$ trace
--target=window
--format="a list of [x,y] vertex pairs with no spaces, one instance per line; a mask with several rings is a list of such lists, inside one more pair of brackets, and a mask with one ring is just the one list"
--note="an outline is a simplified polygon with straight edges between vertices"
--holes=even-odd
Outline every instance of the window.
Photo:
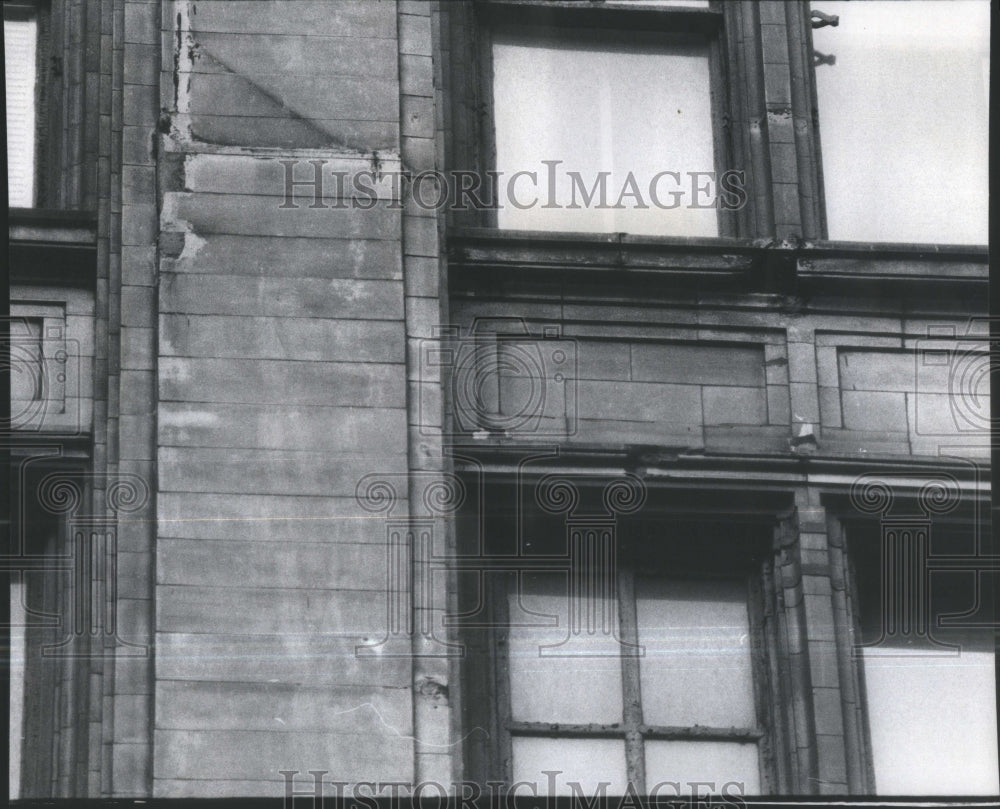
[[719,236],[721,226],[719,177],[721,144],[716,134],[721,113],[719,31],[723,14],[706,3],[661,2],[649,4],[607,3],[582,7],[492,3],[486,55],[488,92],[492,114],[487,140],[492,145],[493,168],[500,173],[494,191],[498,206],[496,225],[503,229],[547,231],[610,232],[675,236]]
[[[762,535],[750,526],[637,520],[614,542],[617,552],[584,569],[558,569],[567,534],[557,518],[529,518],[527,554],[521,570],[494,577],[493,618],[496,634],[482,646],[491,650],[497,694],[494,763],[489,779],[535,784],[538,794],[623,794],[629,786],[639,794],[682,795],[697,792],[757,794],[775,790],[773,767],[774,703],[762,695],[771,687],[766,670]],[[495,530],[506,531],[512,524],[498,519]]]
[[813,9],[838,16],[840,24],[814,30],[813,47],[819,54],[815,70],[828,234],[834,240],[930,243],[987,243],[988,114],[990,9],[986,0],[935,0],[914,2],[825,0],[813,3]]
[[4,4],[4,30],[8,175],[9,206],[14,207],[32,207],[35,203],[36,94],[38,35],[38,19],[33,6],[26,4]]
[[[508,616],[521,616],[510,620],[508,643],[513,781],[546,784],[545,769],[561,770],[556,789],[566,794],[569,782],[578,781],[586,794],[596,792],[600,781],[608,782],[608,794],[621,794],[628,782],[638,786],[642,780],[637,766],[628,767],[629,759],[643,759],[646,791],[658,783],[706,781],[718,784],[741,782],[748,795],[760,792],[757,719],[754,699],[747,582],[739,579],[692,580],[624,573],[630,580],[619,588],[617,604],[605,600],[597,609],[610,617],[621,613],[626,627],[633,625],[635,637],[644,655],[621,654],[608,635],[559,656],[568,634],[569,603],[566,577],[558,574],[527,574],[508,593]],[[553,616],[550,626],[524,626],[531,616]],[[567,728],[565,737],[552,732],[553,724]]]
[[71,749],[69,738],[59,738],[72,712],[74,678],[86,677],[86,671],[74,665],[61,647],[72,627],[67,625],[70,573],[67,567],[68,533],[65,521],[52,513],[52,502],[45,503],[40,493],[43,467],[37,463],[20,468],[25,477],[11,499],[14,507],[11,536],[15,554],[22,557],[23,568],[11,573],[10,604],[11,625],[10,657],[9,798],[45,798],[57,795],[59,758]]
[[[920,550],[918,534],[898,531],[884,542],[877,525],[857,524],[848,531],[862,642],[861,659],[876,794],[965,795],[995,795],[1000,789],[997,767],[998,756],[994,633],[990,625],[994,594],[987,575],[955,568],[956,560],[975,552],[971,530],[932,528],[929,544]],[[910,553],[929,577],[924,585],[906,576],[884,576],[883,552],[890,571]],[[968,614],[963,626],[945,626],[948,615]],[[924,618],[913,612],[926,604]],[[932,641],[921,631],[926,622]],[[952,570],[940,562],[951,557]]]

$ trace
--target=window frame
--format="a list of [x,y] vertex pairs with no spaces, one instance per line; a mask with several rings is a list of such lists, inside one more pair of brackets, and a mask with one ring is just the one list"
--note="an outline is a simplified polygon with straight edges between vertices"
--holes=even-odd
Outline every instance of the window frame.
[[[814,3],[822,4],[823,0],[806,0],[797,4],[800,8],[802,39],[799,46],[807,74],[809,114],[811,129],[809,137],[813,166],[811,179],[815,186],[815,215],[818,228],[817,241],[838,245],[873,246],[877,250],[890,251],[896,247],[907,245],[919,250],[941,252],[940,248],[944,247],[953,252],[973,251],[988,248],[988,241],[983,243],[913,241],[905,241],[894,238],[878,241],[871,241],[848,238],[830,239],[829,230],[827,193],[823,155],[823,130],[817,81],[817,69],[830,64],[816,62],[813,29],[823,27],[823,23],[813,24],[812,17]],[[821,8],[814,11],[826,13]]]
[[[765,791],[772,778],[765,760],[764,750],[770,730],[763,693],[766,686],[766,664],[762,625],[763,611],[761,587],[752,574],[738,580],[746,587],[748,621],[751,632],[750,663],[757,725],[753,727],[664,726],[645,722],[642,715],[640,657],[630,654],[622,654],[623,719],[619,724],[553,724],[548,722],[517,720],[512,717],[509,659],[507,655],[509,630],[506,605],[515,574],[507,574],[508,588],[498,588],[494,598],[494,619],[498,625],[498,641],[496,659],[498,700],[501,707],[501,747],[507,780],[513,781],[513,738],[518,737],[561,739],[611,739],[623,741],[625,746],[626,778],[642,794],[648,794],[649,785],[645,770],[645,742],[653,741],[753,743],[757,748],[761,786]],[[635,593],[636,565],[623,565],[619,570],[616,590],[621,639],[626,644],[639,645]],[[715,577],[683,578],[683,581],[712,581]]]
[[[704,38],[708,51],[714,167],[717,176],[724,171],[745,168],[734,159],[737,154],[731,124],[735,117],[729,77],[734,37],[728,35],[726,21],[728,14],[725,4],[717,0],[711,0],[708,7],[629,5],[620,2],[589,4],[564,0],[474,0],[475,18],[471,24],[475,39],[470,57],[478,68],[472,91],[477,120],[472,137],[475,141],[457,161],[463,168],[474,166],[482,188],[493,192],[485,210],[465,212],[453,218],[453,224],[468,227],[485,227],[501,232],[517,232],[498,227],[496,186],[489,181],[489,171],[496,171],[495,119],[492,56],[494,30],[501,28],[529,33],[534,29],[564,29],[569,33],[575,30],[591,33],[610,31],[621,34],[631,31],[655,32]],[[747,229],[745,222],[750,200],[740,211],[718,206],[718,233],[713,238],[735,238]],[[565,231],[529,231],[541,235]],[[591,231],[595,235],[607,235],[600,231]]]
[[[788,627],[795,619],[789,616],[802,605],[784,603],[780,593],[787,560],[782,560],[793,523],[787,514],[740,508],[725,521],[733,505],[710,495],[705,504],[676,506],[662,503],[640,519],[619,519],[619,538],[629,536],[618,569],[618,598],[635,600],[630,584],[643,560],[627,549],[647,547],[654,533],[661,543],[672,527],[681,526],[685,533],[715,531],[722,523],[756,546],[740,563],[742,567],[717,564],[710,551],[698,550],[678,568],[671,558],[660,574],[678,580],[739,578],[747,583],[747,615],[751,630],[751,665],[756,726],[751,729],[666,727],[643,723],[639,705],[630,706],[630,695],[639,695],[639,659],[623,660],[623,719],[620,725],[580,725],[514,721],[511,711],[510,672],[507,660],[507,602],[512,573],[482,576],[483,594],[465,594],[476,606],[464,614],[488,617],[484,624],[470,623],[471,633],[463,633],[467,648],[462,676],[469,693],[485,693],[485,698],[463,704],[464,722],[470,738],[466,750],[466,769],[476,781],[513,783],[512,738],[516,735],[625,739],[627,775],[638,791],[648,790],[641,734],[652,740],[755,742],[758,750],[760,795],[796,792],[796,783],[808,777],[796,763],[794,711],[810,700],[788,660]],[[634,611],[618,609],[622,640],[635,642],[637,630]],[[503,521],[515,519],[508,511],[498,511],[485,520],[489,531],[503,531]],[[703,499],[688,492],[681,496],[686,501]],[[678,538],[675,549],[686,548]],[[476,728],[487,732],[480,738]]]
[[[860,514],[847,497],[835,495],[825,499],[833,593],[837,607],[834,612],[838,664],[843,695],[844,736],[850,794],[875,795],[877,786],[864,660],[859,652],[865,641],[865,630],[862,624],[862,602],[872,598],[872,593],[863,593],[857,566],[860,559],[869,560],[880,551],[858,547],[872,539],[872,533],[879,533],[879,513]],[[932,517],[929,523],[931,542],[936,530],[951,534],[978,528],[978,551],[988,556],[986,563],[996,572],[995,540],[989,526],[989,503],[973,497],[945,516]],[[916,497],[905,494],[895,499],[891,516],[902,517],[904,522],[921,519],[922,510]],[[994,660],[1000,678],[1000,653]],[[953,561],[962,557],[948,554]],[[994,590],[994,610],[997,596]]]

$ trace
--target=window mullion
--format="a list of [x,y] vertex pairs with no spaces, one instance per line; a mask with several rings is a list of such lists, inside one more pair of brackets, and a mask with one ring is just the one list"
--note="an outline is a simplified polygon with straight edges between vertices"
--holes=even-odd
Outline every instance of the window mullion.
[[774,791],[774,748],[768,684],[768,671],[764,632],[763,593],[762,581],[751,575],[748,579],[748,615],[750,628],[751,660],[754,694],[758,727],[763,731],[760,738],[760,772],[762,789],[767,793]]
[[511,732],[512,718],[510,683],[508,593],[512,587],[518,587],[517,573],[507,573],[502,576],[504,586],[493,588],[492,597],[493,630],[495,637],[496,709],[498,737],[493,764],[494,771],[502,780],[513,780],[513,758]]
[[642,720],[639,656],[635,652],[638,648],[638,634],[634,588],[634,572],[630,567],[621,566],[618,576],[618,607],[621,639],[623,643],[622,657],[623,717],[626,733],[626,759],[628,779],[640,795],[646,791],[644,744],[641,728]]
[[507,725],[510,733],[520,736],[536,736],[558,738],[621,738],[626,731],[619,725],[608,725],[596,723],[587,724],[573,723],[558,723],[531,721],[520,721],[510,720]]
[[[710,39],[708,44],[709,52],[710,100],[712,120],[714,161],[717,181],[726,172],[734,168],[732,140],[731,109],[726,80],[725,40],[723,34]],[[718,220],[719,236],[733,238],[740,236],[737,212],[720,206]]]
[[753,211],[752,235],[759,237],[774,237],[775,231],[774,204],[764,85],[764,73],[759,14],[759,9],[753,5],[740,3],[733,6],[734,26],[739,25],[742,36],[738,53],[741,68],[744,120],[740,123],[745,129],[747,136],[745,161]]
[[786,5],[786,17],[788,29],[790,85],[797,160],[797,175],[802,223],[802,236],[806,239],[826,239],[825,207],[823,192],[819,136],[816,118],[816,104],[815,81],[812,64],[812,48],[811,27],[808,4],[791,3]]
[[493,28],[489,26],[479,26],[477,33],[476,51],[475,55],[479,63],[479,82],[477,100],[474,113],[478,118],[478,170],[481,180],[482,194],[489,194],[483,199],[487,204],[485,210],[471,213],[477,225],[493,228],[498,227],[499,185],[489,173],[497,168],[494,95],[493,38]]
[[833,578],[834,619],[836,623],[837,659],[844,700],[854,708],[845,712],[845,734],[848,763],[849,788],[856,794],[872,793],[876,788],[869,727],[863,706],[867,703],[864,691],[864,668],[860,655],[856,654],[856,645],[861,639],[859,616],[856,609],[858,602],[857,584],[851,560],[845,553],[844,529],[841,521],[831,516],[828,520],[829,548]]
[[711,741],[757,743],[764,737],[765,731],[759,727],[729,727],[683,726],[642,725],[639,730],[644,738],[660,740],[697,742],[702,741]]
[[766,667],[767,688],[766,693],[766,704],[770,717],[767,741],[770,746],[772,787],[775,792],[787,792],[791,790],[791,777],[789,771],[791,756],[789,749],[793,733],[788,712],[781,707],[787,705],[787,668],[780,663],[779,618],[776,612],[775,595],[774,567],[770,560],[764,560],[761,565],[760,592],[761,618],[761,631],[760,635]]

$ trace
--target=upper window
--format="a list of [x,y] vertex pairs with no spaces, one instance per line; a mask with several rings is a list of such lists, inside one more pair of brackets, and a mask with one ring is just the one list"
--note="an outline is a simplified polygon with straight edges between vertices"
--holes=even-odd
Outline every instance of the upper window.
[[[589,19],[580,12],[595,12],[595,6],[561,7],[558,14],[545,15],[543,6],[529,22],[512,13],[491,25],[488,57],[491,62],[492,136],[495,155],[497,226],[507,229],[553,231],[606,232],[676,236],[719,236],[720,230],[717,126],[719,93],[712,93],[718,71],[717,30],[722,14],[709,10],[707,3],[662,2],[649,4],[601,4],[602,18]],[[643,26],[653,20],[653,31]]]
[[7,141],[9,207],[32,207],[35,203],[36,92],[38,33],[38,17],[31,5],[5,3],[4,30]]
[[988,185],[988,102],[990,10],[986,0],[933,0],[914,2],[824,0],[812,3],[815,10],[839,16],[839,25],[817,28],[813,33],[816,81],[828,234],[831,239],[848,241],[977,244],[987,243]]

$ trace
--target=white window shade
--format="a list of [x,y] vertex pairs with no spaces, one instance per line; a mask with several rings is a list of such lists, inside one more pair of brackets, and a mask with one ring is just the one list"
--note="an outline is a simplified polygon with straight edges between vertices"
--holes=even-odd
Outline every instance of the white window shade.
[[691,581],[639,578],[636,582],[636,606],[639,642],[646,650],[640,664],[643,718],[646,723],[669,726],[754,727],[756,723],[752,673],[746,584],[739,581]]
[[864,670],[877,794],[886,795],[996,795],[1000,789],[997,767],[996,683],[993,651],[963,648],[959,657],[933,655],[922,649],[889,648],[881,652],[864,651]]
[[8,178],[9,206],[14,207],[30,207],[34,204],[36,103],[35,98],[37,31],[37,19],[4,20]]
[[[593,738],[589,739],[545,738],[521,737],[512,739],[513,769],[513,782],[524,782],[533,785],[538,794],[578,795],[624,795],[627,787],[625,744],[622,740]],[[523,787],[520,794],[530,795],[533,790]],[[547,772],[556,772],[553,785]]]
[[[655,235],[718,236],[718,214],[712,205],[715,199],[708,176],[694,175],[700,186],[710,185],[708,193],[693,194],[691,172],[715,172],[708,44],[675,37],[603,32],[570,32],[560,29],[539,29],[532,32],[497,30],[493,39],[493,101],[497,170],[503,174],[498,185],[498,224],[500,228],[551,231],[614,232]],[[574,196],[574,171],[585,191],[592,194],[602,172],[607,172],[604,200],[598,189],[590,203],[579,189]],[[508,181],[517,172],[535,172],[537,181],[523,175],[509,194]],[[545,161],[560,161],[552,184]],[[628,182],[633,176],[638,197]]]
[[[561,656],[558,649],[569,637],[569,594],[567,577],[557,574],[526,574],[521,577],[521,590],[509,594],[510,633],[509,638],[509,660],[512,718],[517,721],[590,724],[594,723],[613,724],[622,722],[623,708],[621,662],[611,645],[613,638],[590,638],[595,655],[588,654],[589,645],[577,656]],[[605,599],[601,607],[610,615],[618,616],[614,604]]]
[[[651,789],[658,784],[679,784],[675,789],[681,794],[695,795],[693,784],[708,782],[714,785],[714,790],[719,793],[726,784],[733,785],[734,792],[746,795],[756,795],[761,793],[758,747],[754,744],[704,741],[695,742],[673,741],[647,741],[645,745],[645,760],[647,789]],[[669,787],[664,787],[656,792],[664,797],[672,794]],[[707,789],[703,785],[701,794]]]
[[[755,728],[756,723],[746,582],[740,581],[689,581],[640,577],[636,579],[636,612],[639,642],[646,649],[640,664],[643,721],[652,725]],[[759,753],[756,743],[695,740],[671,741],[646,739],[645,750],[647,788],[659,782],[678,782],[685,794],[691,781],[714,781],[718,787],[731,781],[742,785],[743,794],[760,794]]]
[[990,8],[986,0],[919,0],[917,1],[815,2],[814,9],[839,16],[839,25],[813,31],[814,50],[836,61],[815,67],[828,231],[829,239],[849,241],[978,244],[987,243],[988,207],[988,80],[990,49]]

